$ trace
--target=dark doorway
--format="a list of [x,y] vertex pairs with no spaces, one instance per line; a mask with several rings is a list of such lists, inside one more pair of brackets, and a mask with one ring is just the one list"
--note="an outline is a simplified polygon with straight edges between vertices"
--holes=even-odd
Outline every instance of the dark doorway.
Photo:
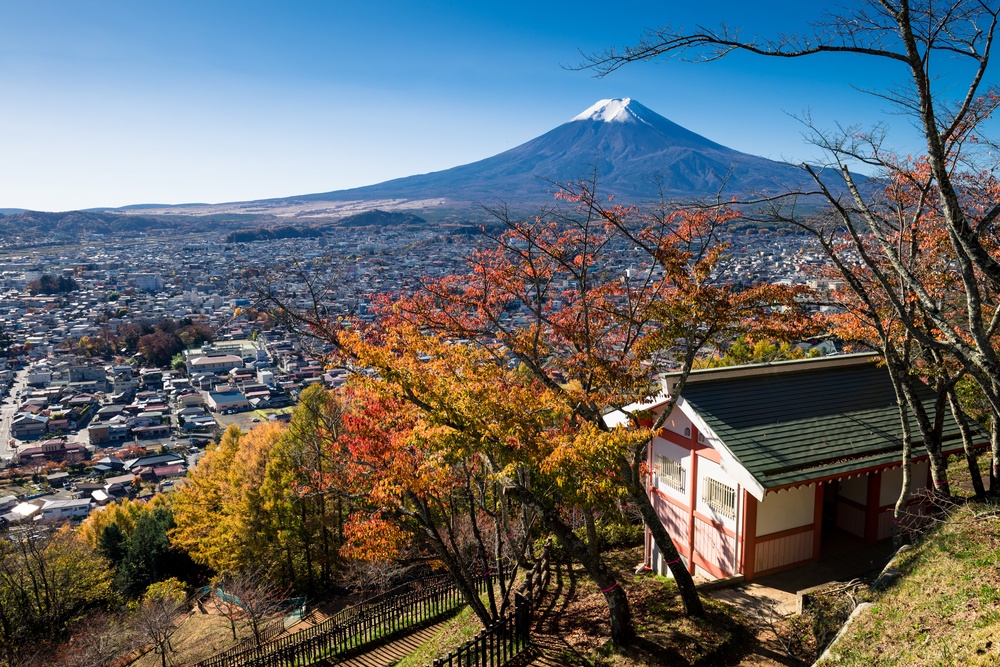
[[824,538],[830,536],[837,528],[837,509],[839,497],[840,485],[839,480],[832,480],[824,483],[821,533]]

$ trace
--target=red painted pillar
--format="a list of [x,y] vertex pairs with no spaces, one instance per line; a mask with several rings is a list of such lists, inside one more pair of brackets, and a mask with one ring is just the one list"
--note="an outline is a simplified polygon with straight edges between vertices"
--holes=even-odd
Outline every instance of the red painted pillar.
[[[647,446],[647,478],[646,482],[647,494],[655,509],[658,500],[653,492],[653,459],[654,455],[653,451],[654,447],[651,440]],[[655,569],[657,564],[652,562],[652,540],[650,531],[646,528],[644,543],[644,562],[647,569]],[[646,423],[640,422],[644,426],[652,426],[651,422]]]
[[757,500],[744,489],[743,494],[743,503],[744,511],[742,536],[743,546],[743,562],[742,573],[748,582],[754,577],[755,565],[756,528],[757,518]]
[[697,451],[691,449],[691,465],[692,469],[691,476],[692,483],[689,498],[689,515],[688,538],[688,569],[692,576],[695,572],[694,551],[695,521],[695,512],[697,507],[698,465],[698,461],[699,457]]

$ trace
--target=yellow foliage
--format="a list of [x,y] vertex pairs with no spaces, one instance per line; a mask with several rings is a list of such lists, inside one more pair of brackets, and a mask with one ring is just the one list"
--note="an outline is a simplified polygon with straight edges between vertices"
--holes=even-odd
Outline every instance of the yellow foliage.
[[167,601],[182,602],[187,598],[186,594],[184,584],[174,576],[167,579],[150,584],[147,588],[143,596],[144,601],[162,600]]
[[126,537],[130,537],[140,517],[154,508],[169,503],[168,497],[159,494],[148,503],[137,500],[128,499],[93,510],[90,514],[79,526],[77,530],[82,539],[94,550],[98,547],[100,537],[105,527],[116,523]]
[[261,495],[269,454],[281,437],[285,427],[278,423],[265,423],[243,435],[237,427],[229,426],[218,446],[210,449],[195,468],[189,471],[186,484],[175,492],[173,500],[175,527],[170,533],[171,542],[188,552],[194,560],[222,573],[259,563],[261,555],[256,546],[265,511]]

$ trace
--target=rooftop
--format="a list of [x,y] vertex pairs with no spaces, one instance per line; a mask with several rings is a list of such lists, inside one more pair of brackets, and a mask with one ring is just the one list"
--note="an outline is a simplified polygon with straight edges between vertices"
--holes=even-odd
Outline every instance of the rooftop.
[[[739,462],[766,489],[897,463],[902,449],[902,431],[898,407],[888,371],[877,364],[874,355],[847,355],[759,366],[725,368],[697,374],[681,393],[685,402],[690,405]],[[946,452],[962,446],[957,424],[949,416],[945,421],[943,440]],[[916,422],[912,417],[913,457],[926,455]],[[921,397],[930,408],[933,404],[933,393],[921,384]]]

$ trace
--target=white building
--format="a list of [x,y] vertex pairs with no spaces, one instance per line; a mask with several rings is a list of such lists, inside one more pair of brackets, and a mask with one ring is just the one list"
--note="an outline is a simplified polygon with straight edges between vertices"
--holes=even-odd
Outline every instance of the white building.
[[77,500],[46,500],[41,507],[41,516],[43,520],[56,520],[87,517],[91,509],[91,503],[90,499],[79,499]]

